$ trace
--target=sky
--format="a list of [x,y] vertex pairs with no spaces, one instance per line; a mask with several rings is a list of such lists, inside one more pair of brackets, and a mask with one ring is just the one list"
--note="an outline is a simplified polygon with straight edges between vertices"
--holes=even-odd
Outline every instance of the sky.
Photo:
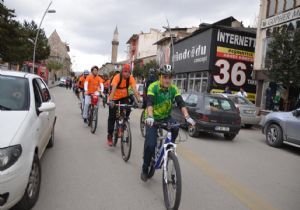
[[[212,23],[227,17],[232,16],[238,20],[243,22],[245,26],[252,26],[256,24],[256,20],[259,13],[259,0],[53,0],[50,9],[55,9],[56,13],[52,14],[48,13],[43,21],[42,26],[48,38],[55,29],[62,40],[70,45],[70,55],[73,65],[72,67],[73,71],[82,71],[94,65],[102,66],[102,64],[111,61],[111,43],[115,27],[118,26],[120,44],[118,52],[118,61],[125,60],[127,56],[126,51],[126,43],[133,33],[148,32],[150,28],[154,28],[164,30],[162,27],[167,25],[167,18],[171,27],[187,27],[198,26],[201,22]],[[23,20],[40,22],[44,12],[49,4],[51,0],[4,0],[4,4],[10,9],[14,9],[18,20],[23,21]]]

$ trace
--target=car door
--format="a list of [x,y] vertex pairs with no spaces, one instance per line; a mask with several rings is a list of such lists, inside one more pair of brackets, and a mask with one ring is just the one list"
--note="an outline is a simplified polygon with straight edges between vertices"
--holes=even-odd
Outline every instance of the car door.
[[33,82],[34,93],[35,99],[35,107],[37,116],[36,120],[38,136],[39,136],[38,143],[40,154],[42,154],[42,153],[46,147],[47,143],[49,139],[46,138],[48,138],[48,134],[49,114],[48,112],[39,112],[38,108],[39,108],[44,101],[43,100],[43,95],[42,91],[38,82],[38,79],[34,79]]
[[[292,142],[300,145],[300,131],[299,133],[300,127],[300,115],[296,116],[291,112],[287,120],[286,128],[287,132],[287,138]],[[300,112],[300,109],[298,109],[299,110]]]
[[[42,94],[42,98],[43,102],[48,102],[52,101],[51,96],[46,84],[45,83],[42,79],[37,79],[38,84]],[[48,112],[48,121],[49,119],[47,126],[47,135],[49,140],[50,138],[50,137],[54,121],[55,115],[55,110],[53,110]]]

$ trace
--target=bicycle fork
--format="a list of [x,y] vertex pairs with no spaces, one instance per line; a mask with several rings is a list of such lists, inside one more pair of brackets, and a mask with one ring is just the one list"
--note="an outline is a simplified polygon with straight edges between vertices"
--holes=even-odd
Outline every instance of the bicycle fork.
[[174,153],[177,157],[176,149],[177,145],[174,143],[170,142],[168,143],[163,145],[164,149],[164,158],[163,156],[164,163],[163,161],[164,180],[166,184],[168,183],[168,179],[167,168],[168,155],[170,152],[174,152]]

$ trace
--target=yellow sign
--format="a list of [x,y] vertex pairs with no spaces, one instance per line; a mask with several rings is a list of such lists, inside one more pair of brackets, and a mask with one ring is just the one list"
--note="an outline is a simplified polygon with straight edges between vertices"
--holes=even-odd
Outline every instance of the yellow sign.
[[[247,99],[250,100],[250,101],[255,103],[256,98],[256,94],[252,93],[247,93]],[[224,93],[224,90],[220,89],[213,89],[209,92],[212,93]],[[239,91],[232,91],[232,94],[235,94]]]

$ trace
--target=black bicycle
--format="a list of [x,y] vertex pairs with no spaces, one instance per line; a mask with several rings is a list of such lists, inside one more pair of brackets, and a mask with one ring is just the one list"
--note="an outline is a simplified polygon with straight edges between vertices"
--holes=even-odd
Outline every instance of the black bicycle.
[[119,103],[114,105],[117,106],[116,116],[116,120],[113,135],[113,146],[117,146],[118,139],[120,139],[121,145],[121,151],[123,160],[126,162],[129,160],[131,154],[132,144],[132,139],[130,125],[129,120],[126,115],[126,112],[131,110],[131,108],[135,106],[132,105],[124,104]]
[[89,105],[88,112],[88,124],[91,128],[91,133],[95,133],[97,127],[98,119],[98,95],[96,94],[91,94],[91,104]]

